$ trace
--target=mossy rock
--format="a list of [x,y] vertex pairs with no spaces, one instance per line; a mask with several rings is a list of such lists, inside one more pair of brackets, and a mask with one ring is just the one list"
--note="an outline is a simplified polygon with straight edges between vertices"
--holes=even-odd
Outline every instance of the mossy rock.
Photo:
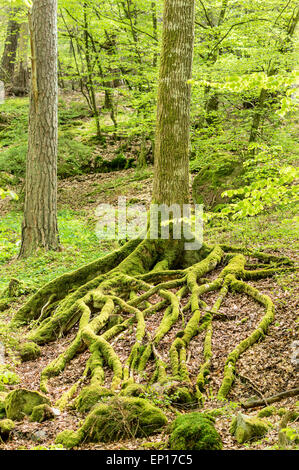
[[224,204],[229,200],[221,195],[225,190],[234,189],[241,185],[241,181],[240,177],[243,171],[243,167],[242,163],[238,158],[231,155],[219,155],[210,163],[202,167],[194,178],[192,186],[192,197],[195,204],[204,204],[206,209],[213,209],[220,205]]
[[9,438],[12,430],[14,429],[15,425],[13,421],[9,419],[2,419],[4,420],[0,420],[0,441],[7,441]]
[[1,419],[6,417],[5,404],[5,398],[7,394],[2,392],[0,392],[0,419]]
[[172,404],[177,405],[186,405],[189,407],[193,404],[197,405],[197,401],[192,392],[189,388],[184,386],[180,387],[174,386],[169,386],[164,392],[164,394],[168,396],[168,397],[171,401]]
[[9,298],[4,298],[0,299],[0,312],[4,312],[6,310],[10,307],[11,301]]
[[283,408],[279,408],[277,412],[278,416],[283,417],[288,411],[287,409],[282,407]]
[[109,403],[96,406],[87,417],[81,428],[76,432],[66,430],[59,434],[56,439],[56,444],[61,444],[67,448],[72,448],[78,445],[82,440],[92,442],[112,442],[127,438],[144,437],[160,431],[162,427],[167,424],[167,419],[163,412],[148,401],[142,398],[124,397],[118,397],[112,399]]
[[272,416],[272,415],[277,413],[277,410],[275,406],[268,406],[259,411],[257,416],[260,418]]
[[211,417],[202,413],[197,412],[194,412],[181,415],[172,423],[172,431],[169,440],[170,450],[222,450],[222,442],[220,436],[216,430],[214,424],[214,419]]
[[114,395],[114,392],[107,388],[94,385],[90,385],[83,388],[80,393],[76,400],[75,406],[78,411],[83,412],[87,412],[91,410],[94,406],[102,402],[102,401],[106,401]]
[[55,418],[55,414],[52,408],[47,404],[42,404],[34,407],[30,417],[30,421],[34,422],[38,422],[41,423],[48,420],[53,419]]
[[36,343],[32,342],[26,342],[28,343],[24,343],[19,346],[19,353],[21,360],[21,362],[32,361],[38,358],[41,354],[41,350],[39,346]]
[[20,296],[25,294],[29,294],[36,290],[36,289],[32,284],[26,283],[24,281],[16,279],[17,278],[12,278],[9,282],[8,286],[3,290],[1,294],[3,298],[6,297],[9,299],[14,299]]
[[269,425],[265,421],[259,418],[255,417],[250,417],[245,415],[241,413],[237,413],[239,414],[233,418],[230,428],[230,433],[235,436],[237,442],[241,444],[248,441],[256,439],[262,437],[268,433]]
[[134,397],[138,397],[142,395],[146,392],[146,388],[143,385],[134,383],[135,384],[130,384],[123,390],[121,390],[120,395],[121,396]]
[[31,391],[24,389],[19,389],[11,392],[6,396],[5,401],[5,407],[7,418],[18,421],[21,421],[24,417],[26,415],[30,416],[34,408],[35,407],[42,404],[46,404],[50,405],[50,400],[44,395],[36,391]]
[[135,167],[135,162],[134,158],[128,158],[128,159],[123,155],[117,155],[116,157],[111,160],[105,160],[101,157],[97,157],[95,164],[95,169],[97,172],[101,172],[105,173],[120,170],[132,168],[134,165]]

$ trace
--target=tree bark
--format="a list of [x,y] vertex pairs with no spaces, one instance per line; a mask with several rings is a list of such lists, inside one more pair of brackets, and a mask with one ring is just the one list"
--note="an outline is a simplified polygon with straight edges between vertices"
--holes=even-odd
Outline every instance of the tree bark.
[[164,9],[161,56],[158,95],[155,152],[155,165],[153,195],[153,202],[159,204],[170,204],[176,203],[181,205],[189,202],[189,144],[191,86],[188,82],[191,78],[192,71],[194,36],[194,20],[195,0],[165,0]]
[[57,117],[58,86],[57,81],[57,0],[34,0],[32,12],[29,16],[29,24],[31,39],[31,82],[29,120],[28,152],[27,156],[24,217],[22,228],[22,243],[19,257],[27,257],[39,248],[46,250],[58,250],[59,242],[57,222],[57,132],[58,128]]

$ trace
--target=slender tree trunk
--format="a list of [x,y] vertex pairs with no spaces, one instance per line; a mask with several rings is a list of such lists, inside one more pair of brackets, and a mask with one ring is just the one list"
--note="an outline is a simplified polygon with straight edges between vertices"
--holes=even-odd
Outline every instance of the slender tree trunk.
[[16,71],[14,81],[14,87],[18,89],[20,93],[26,94],[28,91],[29,82],[28,65],[28,45],[29,33],[28,22],[23,22],[20,27],[20,34],[18,54],[17,70]]
[[26,171],[25,204],[22,231],[22,241],[20,257],[27,257],[39,248],[46,250],[55,250],[59,248],[59,243],[57,223],[57,100],[58,93],[57,76],[57,0],[34,0],[32,12],[29,16],[29,21],[32,65],[31,70],[31,81],[28,148]]
[[267,90],[263,88],[262,87],[259,97],[257,107],[254,114],[251,128],[250,132],[249,143],[256,142],[259,130],[262,117],[264,113],[264,108],[265,102],[267,98]]
[[16,8],[11,10],[9,14],[10,18],[8,23],[4,49],[1,62],[0,75],[0,79],[7,83],[12,83],[14,74],[15,65],[17,49],[20,29],[20,24],[13,18],[17,13],[19,9]]
[[[152,23],[153,35],[157,41],[158,39],[158,27],[157,14],[157,10],[156,1],[155,1],[151,2],[152,19]],[[156,67],[157,65],[158,55],[157,51],[154,52],[153,61],[153,67]]]
[[[205,103],[205,120],[208,125],[214,125],[217,121],[217,114],[219,107],[219,98],[218,93],[214,90],[211,91],[211,87],[207,86],[205,89],[205,96],[207,97]],[[210,26],[211,25],[215,26],[219,28],[224,21],[228,5],[228,0],[223,0],[222,3],[221,10],[219,16],[218,21],[213,25],[213,21],[211,17],[209,19]],[[213,53],[209,58],[210,66],[212,66],[216,63],[220,53],[219,47],[213,51]],[[215,39],[218,37],[217,35]]]
[[162,41],[161,59],[159,79],[156,134],[155,151],[155,172],[153,194],[153,202],[159,204],[163,203],[170,205],[174,203],[185,204],[189,202],[189,143],[191,87],[187,80],[191,79],[193,55],[194,35],[194,20],[195,0],[165,0]]
[[88,31],[89,23],[88,25],[87,7],[87,3],[84,3],[83,7],[84,13],[84,32],[85,56],[87,71],[88,90],[96,125],[97,138],[101,138],[101,133],[100,122],[99,111],[97,105],[95,91],[95,87],[94,83],[90,52],[89,37]]

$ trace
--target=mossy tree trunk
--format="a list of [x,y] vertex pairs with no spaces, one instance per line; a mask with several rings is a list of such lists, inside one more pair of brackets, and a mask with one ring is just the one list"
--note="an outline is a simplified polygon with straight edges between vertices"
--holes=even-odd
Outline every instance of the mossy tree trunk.
[[59,246],[57,219],[57,156],[58,122],[57,114],[58,102],[57,65],[57,0],[34,0],[32,11],[29,16],[29,21],[31,48],[31,88],[30,97],[28,151],[26,165],[26,178],[24,216],[22,227],[22,242],[19,257],[25,257],[30,255],[40,248],[46,250],[57,250]]
[[194,32],[194,18],[195,0],[190,0],[166,0],[164,6],[162,44],[158,94],[155,151],[154,161],[155,165],[153,195],[153,202],[159,204],[185,204],[189,202],[189,147],[191,86],[188,82],[191,78],[193,54]]

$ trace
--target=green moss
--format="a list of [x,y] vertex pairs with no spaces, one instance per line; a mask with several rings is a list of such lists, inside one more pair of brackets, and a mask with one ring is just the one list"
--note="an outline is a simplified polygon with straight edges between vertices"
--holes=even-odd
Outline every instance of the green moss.
[[159,441],[157,442],[150,442],[142,443],[141,445],[142,449],[147,450],[165,450],[167,447],[167,442]]
[[134,383],[133,384],[129,384],[125,389],[120,392],[121,397],[122,396],[133,397],[138,397],[143,394],[145,393],[145,388],[143,385]]
[[39,346],[36,343],[32,342],[28,342],[20,345],[19,350],[19,354],[22,362],[28,361],[32,361],[38,358],[41,354],[41,350]]
[[78,411],[83,412],[87,412],[91,410],[96,404],[100,403],[104,400],[106,400],[114,395],[113,391],[101,386],[95,385],[89,385],[81,390],[79,395],[76,400],[76,407]]
[[120,440],[124,438],[142,437],[147,436],[159,431],[167,423],[167,419],[163,412],[158,408],[154,406],[145,399],[128,397],[118,397],[112,399],[109,403],[96,406],[87,417],[81,428],[75,433],[71,431],[65,431],[57,436],[56,443],[61,444],[68,448],[76,446],[81,440],[93,442],[110,442]]
[[35,406],[30,417],[30,421],[37,422],[41,423],[47,420],[54,419],[55,415],[51,407],[47,404],[40,404],[42,405]]
[[190,406],[192,403],[197,404],[197,402],[194,396],[193,395],[192,390],[186,386],[171,385],[164,390],[164,394],[168,396],[171,401],[172,404],[176,405],[186,405]]
[[256,417],[250,417],[245,415],[241,413],[237,413],[239,414],[235,417],[234,417],[231,423],[230,430],[231,434],[233,434],[238,442],[238,443],[242,444],[243,443],[257,438],[262,437],[268,432],[269,427],[267,423],[261,419]]
[[6,417],[5,404],[5,398],[7,394],[3,392],[0,392],[0,419]]
[[226,190],[236,188],[241,182],[239,178],[242,172],[242,164],[236,156],[235,158],[231,155],[219,155],[215,161],[204,166],[194,178],[192,188],[192,196],[195,203],[204,204],[209,208],[213,208],[218,205],[227,202],[227,198],[224,198],[220,195]]
[[178,417],[174,422],[172,426],[172,430],[169,441],[171,451],[172,450],[222,450],[222,443],[219,435],[214,426],[214,420],[209,416],[197,412],[193,412]]
[[31,292],[35,290],[34,286],[32,285],[27,284],[23,281],[17,280],[19,279],[12,278],[9,283],[7,287],[3,290],[1,294],[4,299],[6,297],[11,300],[17,298],[22,295],[31,293]]
[[10,307],[11,301],[12,300],[7,298],[3,298],[1,299],[0,300],[0,312],[2,312],[6,310]]
[[83,437],[79,432],[75,432],[70,430],[65,430],[57,435],[55,442],[55,444],[61,444],[67,449],[71,449],[77,446],[81,441]]
[[281,417],[282,417],[286,414],[288,410],[285,408],[280,408],[279,410],[278,408],[277,414]]
[[5,441],[9,439],[11,432],[14,429],[15,425],[13,421],[9,419],[2,419],[4,420],[0,420],[0,441]]
[[46,404],[50,405],[50,400],[45,396],[36,391],[31,391],[24,389],[19,389],[11,392],[6,396],[5,401],[5,407],[7,418],[14,420],[21,421],[25,415],[31,415],[33,408],[41,404],[47,403]]
[[277,410],[275,406],[268,406],[259,411],[257,416],[260,418],[267,417],[271,416],[277,412]]
[[120,324],[122,323],[124,319],[123,318],[120,314],[112,314],[111,316],[110,314],[107,325],[107,330],[108,330],[116,325]]

